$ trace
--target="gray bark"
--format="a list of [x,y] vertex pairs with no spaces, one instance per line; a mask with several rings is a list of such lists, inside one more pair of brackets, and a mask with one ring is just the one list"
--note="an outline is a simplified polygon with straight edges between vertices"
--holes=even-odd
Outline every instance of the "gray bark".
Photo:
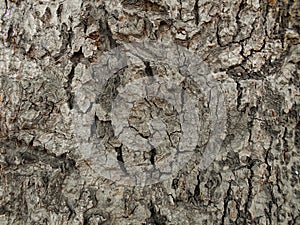
[[[300,118],[299,113],[300,77],[300,28],[299,1],[253,0],[214,1],[198,0],[126,0],[96,1],[74,0],[57,1],[1,0],[0,5],[0,166],[0,224],[300,224]],[[220,150],[208,167],[198,170],[205,153],[204,149],[211,134],[207,120],[207,106],[199,107],[200,122],[199,141],[193,157],[175,173],[160,182],[147,185],[123,185],[99,172],[95,159],[86,158],[83,152],[95,150],[88,147],[83,149],[77,136],[89,118],[93,118],[91,132],[86,139],[96,132],[104,147],[122,165],[145,163],[150,165],[161,162],[167,154],[160,148],[146,153],[142,156],[128,151],[116,138],[109,114],[113,106],[112,102],[120,91],[118,87],[127,84],[132,77],[139,78],[162,73],[172,77],[180,73],[176,68],[153,61],[123,69],[101,86],[104,91],[93,90],[81,101],[77,93],[81,86],[85,88],[95,84],[91,77],[91,70],[107,52],[125,44],[146,40],[175,43],[201,59],[220,86],[224,95],[227,114],[225,134]],[[171,106],[164,102],[157,106],[157,99],[150,99],[148,103],[140,102],[145,114],[137,113],[134,118],[148,119],[152,116],[163,117],[168,129],[177,131],[179,120]],[[129,122],[143,138],[149,137],[149,131],[137,119]],[[186,88],[200,98],[201,94],[195,82],[186,83]],[[177,135],[174,131],[169,137],[170,143],[178,141]],[[76,113],[80,107],[86,107],[86,113],[81,117]],[[94,108],[89,105],[94,95],[95,99]]]

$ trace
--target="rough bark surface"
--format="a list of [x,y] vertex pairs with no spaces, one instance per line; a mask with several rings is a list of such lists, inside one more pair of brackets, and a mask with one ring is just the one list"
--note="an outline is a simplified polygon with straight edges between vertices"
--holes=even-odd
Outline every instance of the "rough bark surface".
[[[219,1],[197,0],[122,0],[100,1],[70,0],[60,1],[0,0],[0,177],[0,224],[300,224],[300,98],[300,35],[300,3],[296,0],[225,0]],[[90,68],[104,52],[126,43],[144,40],[171,41],[190,50],[205,62],[220,84],[226,97],[227,121],[226,137],[214,162],[204,171],[199,172],[197,160],[193,160],[170,179],[148,186],[122,186],[95,173],[87,160],[82,159],[76,148],[74,120],[74,89]],[[112,107],[104,102],[115,97],[122,73],[108,85],[106,95],[99,100],[103,107]],[[109,121],[97,117],[95,119],[100,137],[108,139],[114,135]],[[131,73],[149,75],[158,71],[159,66],[146,61],[143,70],[136,70]],[[118,160],[128,160],[122,149],[117,147],[115,154]],[[154,151],[144,158],[153,164],[158,158]]]

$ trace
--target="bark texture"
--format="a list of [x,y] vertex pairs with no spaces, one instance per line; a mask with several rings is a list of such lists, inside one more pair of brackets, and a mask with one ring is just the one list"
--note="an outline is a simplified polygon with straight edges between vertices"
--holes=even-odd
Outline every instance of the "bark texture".
[[[70,0],[60,1],[0,0],[0,216],[0,224],[200,224],[300,224],[300,98],[300,14],[300,3],[296,0],[225,0],[219,1],[197,0],[122,0],[100,1]],[[122,186],[102,177],[93,171],[93,166],[78,153],[74,136],[74,90],[92,65],[104,52],[126,43],[144,40],[171,41],[190,50],[205,62],[220,84],[225,95],[227,112],[226,137],[214,162],[204,171],[199,172],[197,160],[192,160],[171,179],[145,187]],[[105,100],[114,98],[123,75],[119,74],[108,86],[106,94],[99,99],[104,107],[112,107]],[[109,139],[114,135],[109,121],[97,116],[96,121],[98,131],[103,139]],[[151,62],[146,62],[142,70],[131,71],[135,75],[155,73],[159,67]],[[127,160],[121,148],[115,147],[117,160]],[[144,158],[154,163],[158,158],[155,151]],[[168,72],[173,69],[168,67],[161,69]]]

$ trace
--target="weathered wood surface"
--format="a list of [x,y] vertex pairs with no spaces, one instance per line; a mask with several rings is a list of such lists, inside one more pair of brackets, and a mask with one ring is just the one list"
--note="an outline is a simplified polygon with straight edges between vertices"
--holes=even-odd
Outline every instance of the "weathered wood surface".
[[[0,7],[0,159],[0,224],[200,224],[300,224],[300,132],[299,111],[300,81],[299,77],[300,65],[300,33],[299,1],[265,0],[228,0],[217,1],[195,0],[127,0],[95,1],[73,0],[58,1],[0,0]],[[192,160],[173,177],[149,186],[122,186],[102,177],[88,161],[81,157],[78,150],[74,112],[74,91],[90,68],[105,52],[123,44],[143,40],[170,41],[190,50],[205,62],[220,84],[225,95],[227,114],[226,137],[218,154],[211,165],[203,171],[198,170],[197,160]],[[141,76],[161,71],[172,72],[170,67],[159,67],[159,63],[150,62],[131,71],[132,76]],[[116,88],[123,80],[113,80],[107,87],[107,93],[99,99],[103,107],[111,107],[105,100],[114,98],[117,92]],[[101,137],[109,139],[113,136],[112,125],[99,117],[96,124]],[[144,159],[153,162],[160,158],[152,152]],[[135,160],[132,155],[126,156],[123,149],[123,160]],[[115,153],[116,158],[121,159],[120,147]]]

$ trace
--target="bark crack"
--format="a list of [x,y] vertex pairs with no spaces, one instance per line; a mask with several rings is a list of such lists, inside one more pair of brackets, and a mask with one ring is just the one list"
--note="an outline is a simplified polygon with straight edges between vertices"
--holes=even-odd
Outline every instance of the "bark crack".
[[195,17],[195,23],[198,27],[199,23],[199,5],[198,7],[199,0],[196,0],[194,6],[193,10]]
[[228,202],[232,199],[231,195],[232,197],[231,191],[232,193],[231,186],[231,182],[233,181],[230,181],[229,184],[228,191],[227,189],[226,195],[224,201],[224,205],[221,221],[221,225],[224,225],[225,223],[225,219],[227,214]]
[[249,165],[247,166],[250,171],[250,177],[247,178],[248,184],[248,193],[244,208],[244,216],[245,214],[244,220],[244,224],[248,224],[247,221],[249,214],[249,208],[252,201],[252,197],[253,187],[252,180],[254,176],[253,166],[255,165],[255,161],[253,159],[249,158]]
[[1,17],[2,22],[4,23],[4,18],[7,13],[8,9],[8,0],[4,0],[5,2],[5,11]]

